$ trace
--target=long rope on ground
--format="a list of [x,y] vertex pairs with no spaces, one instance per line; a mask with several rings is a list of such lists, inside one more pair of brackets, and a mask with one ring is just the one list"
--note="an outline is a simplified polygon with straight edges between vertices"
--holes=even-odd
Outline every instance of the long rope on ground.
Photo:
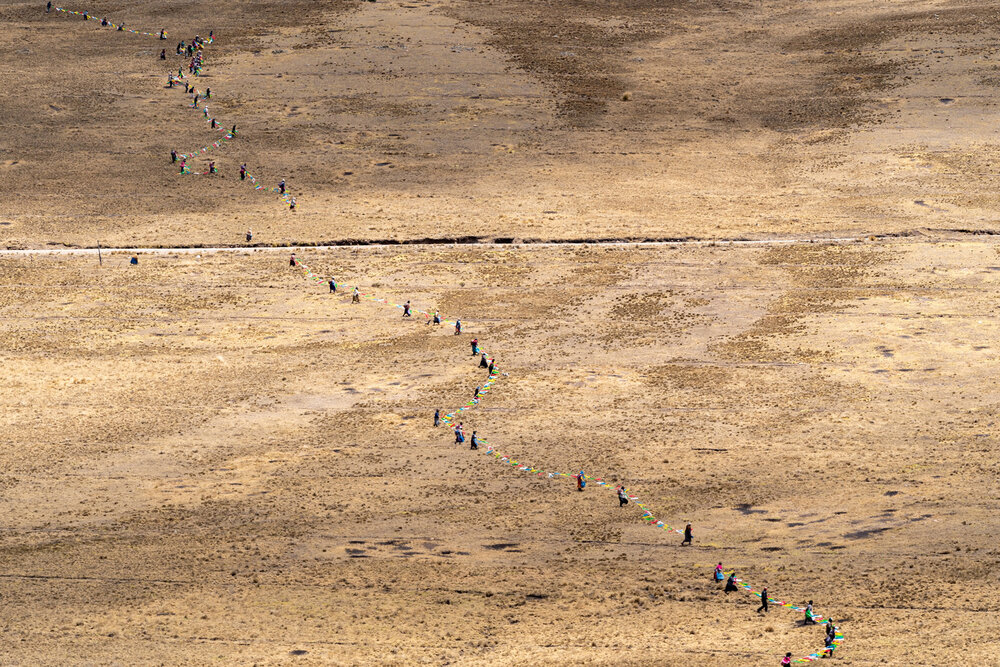
[[[478,443],[486,448],[482,451],[496,460],[516,470],[542,478],[578,480],[581,475],[585,481],[606,489],[617,489],[612,483],[583,472],[572,473],[549,471],[502,454],[484,438],[479,438]],[[488,380],[481,386],[476,397],[441,417],[441,421],[454,431],[459,431],[460,422],[455,423],[462,413],[479,405],[483,396],[487,393],[494,383],[507,374],[501,372],[495,358],[491,357],[480,347],[479,352],[493,365]],[[655,516],[643,502],[626,487],[621,487],[630,499],[642,512],[640,519],[649,525],[667,532],[683,534],[684,530],[669,525]],[[843,643],[844,636],[839,627],[833,625],[834,636],[830,644],[810,654],[792,659],[796,663],[804,663],[822,658],[828,651],[831,653]],[[293,265],[302,270],[304,277],[314,282],[328,284],[332,283],[338,288],[346,290],[352,286],[348,283],[336,282],[334,278],[321,275],[299,260],[292,258]],[[405,306],[368,292],[362,292],[355,286],[359,298],[403,310]],[[767,595],[768,603],[796,612],[806,613],[807,607]],[[753,596],[763,598],[763,591],[740,579],[732,577],[737,586]],[[831,624],[832,620],[814,613],[811,618],[818,625]],[[411,307],[409,312],[422,314],[429,321],[438,314]],[[455,325],[458,321],[438,317],[439,323]],[[725,572],[728,577],[733,572]]]
[[[215,174],[210,165],[205,171],[195,171],[186,164],[186,160],[192,157],[203,155],[209,151],[220,147],[237,135],[235,124],[231,130],[225,130],[228,124],[223,124],[219,120],[204,113],[205,121],[223,134],[222,138],[198,149],[183,153],[174,152],[180,161],[179,174],[206,176]],[[79,11],[58,7],[51,7],[53,11],[68,15],[82,16],[85,21],[95,21],[114,31],[157,38],[162,41],[167,39],[167,31],[151,32],[126,28],[122,25],[103,18],[99,19],[87,11]],[[266,186],[260,183],[259,179],[244,169],[241,180],[248,181],[256,191],[278,194],[281,201],[293,211],[298,203],[283,182],[277,187]],[[176,75],[171,71],[167,76],[171,86],[186,84],[183,68],[179,68]],[[207,39],[201,40],[196,44],[200,50],[216,41],[213,34]],[[204,61],[199,58],[197,67],[189,67],[196,78],[199,74]],[[191,108],[198,108],[198,103],[196,99]]]

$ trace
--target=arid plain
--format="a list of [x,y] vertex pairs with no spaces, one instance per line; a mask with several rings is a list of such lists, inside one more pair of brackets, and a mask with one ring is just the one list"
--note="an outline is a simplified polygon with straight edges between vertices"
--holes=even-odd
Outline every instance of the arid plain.
[[[709,579],[718,561],[754,585],[835,618],[846,636],[833,661],[844,664],[995,664],[1000,648],[991,619],[999,608],[997,531],[996,382],[1000,248],[996,243],[1000,11],[986,2],[380,2],[110,2],[68,7],[171,36],[168,41],[113,31],[24,2],[0,4],[0,83],[0,247],[41,252],[0,254],[0,415],[0,597],[4,602],[2,664],[771,664],[820,649],[823,633],[784,609],[758,616],[754,597],[722,593]],[[483,402],[461,419],[505,454],[546,470],[587,472],[629,486],[666,522],[694,524],[694,545],[646,525],[607,490],[529,475],[454,443],[450,430],[431,426],[432,414],[465,403],[486,377],[468,351],[475,335],[504,371]],[[164,88],[176,41],[211,30],[219,37],[205,52],[212,109],[241,132],[213,154],[221,174],[181,177],[168,158],[218,138],[178,91]],[[463,318],[463,336],[307,280],[276,245],[476,238],[533,241],[669,238],[706,241],[638,246],[513,243],[295,249],[313,270],[387,299]],[[270,186],[285,178],[299,203],[296,212],[237,178],[242,162]],[[205,250],[133,253],[45,254],[99,243],[105,248],[205,246]],[[731,244],[734,239],[799,239],[796,243]],[[256,249],[211,251],[241,244],[249,227]]]

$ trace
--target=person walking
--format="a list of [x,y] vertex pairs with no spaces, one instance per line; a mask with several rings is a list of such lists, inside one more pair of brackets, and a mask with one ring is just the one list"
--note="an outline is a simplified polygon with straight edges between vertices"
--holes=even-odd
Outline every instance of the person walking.
[[283,195],[285,194],[286,190],[286,184],[284,179],[282,179],[278,186],[279,188],[279,193]]
[[836,627],[832,619],[828,619],[826,624],[825,647],[823,658],[830,657],[832,658],[834,649],[836,648]]
[[725,579],[722,564],[720,561],[715,568],[714,573],[714,582],[720,583]]
[[295,267],[297,263],[297,261],[294,253],[292,253],[290,257],[290,265],[291,267]]
[[171,156],[171,163],[176,163],[178,159],[177,151],[172,149],[170,152]]
[[296,209],[297,203],[295,198],[293,196],[288,203],[290,211],[295,211]]
[[461,333],[461,324],[460,319],[456,319],[454,335],[460,335]]
[[804,612],[804,618],[803,625],[817,624],[817,623],[814,617],[813,606],[813,602],[811,599],[808,603]]
[[728,593],[738,591],[739,589],[736,582],[735,576],[735,572],[731,572],[729,576],[726,581],[724,592],[728,595]]
[[477,432],[474,430],[471,436],[470,441],[470,449],[474,450],[478,450],[478,444]]
[[624,486],[620,485],[616,489],[619,501],[619,507],[624,507],[629,503],[629,499],[626,491],[625,490]]
[[474,394],[474,400],[478,401],[479,400],[481,387],[477,386],[475,389]]
[[330,293],[336,293],[336,282],[334,277],[331,277],[328,282],[329,284],[329,289]]
[[48,0],[46,8],[46,13],[50,13],[52,6],[52,2]]
[[438,427],[440,424],[440,410],[436,408],[434,415],[434,427]]
[[477,355],[478,351],[478,339],[474,338],[471,342],[472,356],[473,356]]
[[682,541],[681,545],[691,545],[693,536],[692,526],[689,522],[685,528],[684,533],[684,537]]
[[480,360],[480,364],[479,364],[481,368],[488,368],[488,364],[486,352],[482,352],[481,355]]
[[788,651],[782,659],[780,663],[782,667],[789,667],[792,663],[792,654]]
[[582,470],[575,476],[577,484],[577,490],[581,492],[585,490],[586,484],[586,479],[585,474]]
[[352,296],[352,304],[355,303],[360,303],[360,293],[358,287],[356,286],[353,291]]
[[460,444],[464,443],[465,438],[464,437],[463,426],[460,421],[459,426],[455,428],[455,440],[456,444]]
[[240,166],[239,173],[240,179],[241,181],[245,181],[247,173],[246,165],[245,163]]
[[410,301],[408,300],[403,306],[403,313],[402,317],[411,317],[411,310]]
[[165,49],[162,49],[159,58],[162,60],[166,60],[166,54]]
[[759,613],[762,611],[767,614],[768,610],[768,591],[766,587],[764,587],[761,592],[761,605],[755,610]]
[[488,370],[488,376],[492,376],[495,366],[494,367],[495,361],[495,359],[491,359],[489,363]]

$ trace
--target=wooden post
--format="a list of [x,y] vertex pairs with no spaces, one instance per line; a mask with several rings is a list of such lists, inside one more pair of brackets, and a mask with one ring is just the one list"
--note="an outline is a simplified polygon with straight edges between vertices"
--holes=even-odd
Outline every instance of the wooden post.
[[102,267],[103,264],[101,252],[100,242],[98,240],[98,244],[99,259],[99,263]]

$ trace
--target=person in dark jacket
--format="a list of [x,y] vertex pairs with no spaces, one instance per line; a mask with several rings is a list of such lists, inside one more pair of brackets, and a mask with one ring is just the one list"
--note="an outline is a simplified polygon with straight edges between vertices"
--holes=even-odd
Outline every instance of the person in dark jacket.
[[761,604],[756,610],[758,613],[762,611],[767,614],[768,610],[768,592],[766,587],[764,587],[761,592]]

